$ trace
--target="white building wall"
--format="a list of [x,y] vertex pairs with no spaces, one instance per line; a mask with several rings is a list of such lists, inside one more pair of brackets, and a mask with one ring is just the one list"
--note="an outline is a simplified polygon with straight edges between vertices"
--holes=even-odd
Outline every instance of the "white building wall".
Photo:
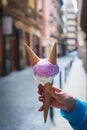
[[74,46],[76,42],[77,36],[77,30],[76,26],[77,26],[76,16],[75,7],[73,3],[73,0],[67,0],[66,9],[67,25],[67,38],[68,36],[67,44],[69,45],[73,45]]

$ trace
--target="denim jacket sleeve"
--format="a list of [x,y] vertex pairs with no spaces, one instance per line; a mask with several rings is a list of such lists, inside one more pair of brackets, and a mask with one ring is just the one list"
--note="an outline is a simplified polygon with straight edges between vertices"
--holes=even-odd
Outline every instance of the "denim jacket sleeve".
[[76,100],[76,104],[73,110],[69,113],[63,110],[60,110],[60,114],[66,119],[67,119],[74,130],[87,130],[87,102],[84,102],[78,99]]

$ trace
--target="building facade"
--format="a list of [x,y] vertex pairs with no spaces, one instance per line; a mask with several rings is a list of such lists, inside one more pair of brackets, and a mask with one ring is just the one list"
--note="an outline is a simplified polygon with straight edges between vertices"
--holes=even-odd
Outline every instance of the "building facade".
[[86,71],[87,73],[87,24],[86,26],[87,20],[87,14],[86,16],[87,10],[87,0],[82,1],[84,0],[77,0],[78,4],[78,44],[79,42],[78,47],[78,54],[80,58],[82,58],[84,68]]
[[39,15],[37,11],[37,9],[38,1],[34,0],[22,0],[22,2],[19,0],[20,1],[14,0],[2,0],[0,4],[0,16],[1,20],[0,23],[0,76],[3,76],[9,74],[10,72],[20,70],[30,65],[30,63],[29,59],[25,58],[24,48],[24,44],[25,42],[34,50],[37,55],[41,57],[41,25],[39,22]]
[[67,50],[70,51],[75,50],[73,49],[77,48],[77,44],[78,46],[77,41],[77,10],[76,9],[78,8],[74,7],[77,5],[76,1],[71,0],[67,0],[66,5],[66,21],[67,35]]
[[[40,11],[42,12],[40,12],[42,16],[42,26],[43,24],[42,31],[42,43],[43,57],[47,57],[49,54],[49,52],[54,43],[57,42],[58,44],[58,38],[60,35],[60,33],[62,33],[63,26],[62,23],[62,10],[61,8],[63,4],[62,0],[39,0],[39,2],[42,2]],[[57,51],[61,50],[59,49],[58,49],[59,47],[57,46]]]

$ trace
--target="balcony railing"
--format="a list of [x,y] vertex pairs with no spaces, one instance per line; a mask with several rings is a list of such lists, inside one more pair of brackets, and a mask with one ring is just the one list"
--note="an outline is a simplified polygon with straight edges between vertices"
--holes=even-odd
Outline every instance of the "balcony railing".
[[28,6],[25,16],[28,18],[30,18],[37,21],[41,26],[42,23],[42,17],[38,12],[37,14],[36,10],[29,6]]
[[14,9],[18,11],[20,11],[20,12],[25,14],[27,7],[28,0],[9,0],[9,2],[8,7]]
[[36,20],[37,16],[38,16],[36,12],[36,10],[29,6],[28,5],[27,11],[25,15],[27,15],[25,16],[33,19]]

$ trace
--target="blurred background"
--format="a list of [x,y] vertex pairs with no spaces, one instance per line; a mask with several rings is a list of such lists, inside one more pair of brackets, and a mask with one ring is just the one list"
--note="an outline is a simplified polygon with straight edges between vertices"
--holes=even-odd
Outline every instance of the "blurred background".
[[81,17],[81,13],[82,2],[78,0],[64,0],[66,1],[60,0],[26,0],[22,1],[10,0],[1,0],[0,5],[0,77],[7,75],[13,71],[18,71],[30,66],[30,63],[29,59],[25,58],[24,49],[23,43],[24,45],[25,41],[35,52],[39,57],[47,57],[49,53],[51,47],[56,41],[57,45],[57,56],[59,57],[64,56],[68,53],[72,51],[77,50],[78,54],[78,56],[82,58],[85,69],[86,67],[85,63],[86,55],[86,43],[84,40],[86,35],[84,30],[82,31],[80,24],[81,18],[82,18],[84,22],[86,22],[84,17],[87,17],[85,16]]
[[[60,72],[54,80],[54,84],[62,89],[66,88],[67,81],[69,81],[69,86],[75,86],[70,88],[65,90],[72,92],[73,95],[77,92],[75,96],[79,95],[77,96],[86,100],[86,90],[87,82],[86,84],[87,68],[87,0],[0,0],[0,102],[2,107],[0,109],[0,130],[29,130],[50,129],[50,123],[44,126],[43,122],[42,115],[38,115],[37,109],[38,107],[38,102],[35,98],[37,99],[36,88],[37,85],[33,78],[33,73],[31,64],[29,58],[27,58],[24,49],[24,43],[30,46],[34,51],[40,58],[44,58],[48,57],[51,48],[56,41],[57,44],[56,48],[57,50],[57,60],[60,68]],[[57,127],[54,125],[51,130],[55,130],[59,128],[61,130],[65,128],[71,130],[72,128],[67,125],[63,121],[63,120],[59,118],[60,122]],[[50,114],[49,118],[53,121],[54,114],[53,109],[50,109]],[[73,79],[76,83],[76,79],[79,84],[74,84],[72,83]],[[35,106],[32,106],[32,101]],[[32,89],[34,85],[35,90]],[[33,123],[30,122],[34,119]],[[76,86],[82,86],[79,88]],[[36,97],[32,97],[33,94]],[[10,115],[11,119],[8,119]],[[83,93],[80,91],[83,90]],[[68,84],[67,87],[68,88]]]

